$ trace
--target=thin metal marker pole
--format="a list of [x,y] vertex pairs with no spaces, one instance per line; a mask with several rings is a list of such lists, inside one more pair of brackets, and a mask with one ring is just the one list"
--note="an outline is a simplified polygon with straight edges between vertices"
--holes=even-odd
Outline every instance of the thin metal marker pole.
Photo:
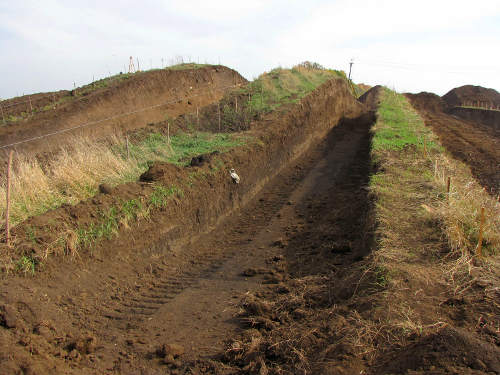
[[7,173],[6,200],[6,242],[7,246],[10,246],[10,229],[9,225],[10,209],[10,195],[11,191],[10,187],[11,183],[11,168],[13,155],[13,151],[12,149],[9,153],[7,169]]

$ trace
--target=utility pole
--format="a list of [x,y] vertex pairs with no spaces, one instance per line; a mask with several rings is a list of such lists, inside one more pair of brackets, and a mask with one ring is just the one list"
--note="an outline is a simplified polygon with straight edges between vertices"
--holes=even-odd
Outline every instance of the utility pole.
[[351,74],[352,66],[354,63],[352,58],[349,64],[350,66],[348,79],[350,80],[351,78]]

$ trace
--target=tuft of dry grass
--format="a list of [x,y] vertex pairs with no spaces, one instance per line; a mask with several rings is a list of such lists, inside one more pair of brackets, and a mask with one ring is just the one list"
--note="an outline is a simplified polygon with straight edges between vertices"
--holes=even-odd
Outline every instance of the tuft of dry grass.
[[[117,137],[111,140],[111,145],[91,140],[87,138],[75,138],[71,144],[71,148],[61,148],[55,157],[47,164],[42,165],[37,159],[20,155],[15,158],[11,182],[12,196],[11,223],[15,225],[30,217],[60,206],[65,203],[74,204],[95,194],[100,183],[118,184],[129,176],[136,175],[140,170],[138,159],[125,159],[118,153],[113,151],[113,147],[124,148]],[[0,210],[2,217],[5,210],[6,182],[4,178],[1,182],[0,195]]]

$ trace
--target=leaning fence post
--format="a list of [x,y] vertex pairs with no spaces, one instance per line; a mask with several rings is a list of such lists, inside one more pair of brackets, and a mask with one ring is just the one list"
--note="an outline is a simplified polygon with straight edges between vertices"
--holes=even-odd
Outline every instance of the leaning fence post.
[[448,177],[447,180],[447,193],[449,199],[450,192],[451,178],[451,177]]
[[129,144],[129,138],[127,134],[126,139],[126,143],[127,159],[131,158],[130,157]]
[[167,141],[170,146],[171,141],[170,140],[170,133],[169,126],[169,122],[167,122]]
[[7,176],[6,197],[6,242],[7,246],[10,246],[10,229],[9,225],[10,215],[10,196],[11,174],[11,167],[13,155],[13,151],[12,149],[9,153],[7,168]]
[[476,250],[476,254],[478,257],[482,257],[482,248],[483,236],[485,217],[485,211],[484,207],[481,208],[480,225],[478,242]]
[[6,124],[6,122],[5,118],[2,104],[0,102],[0,108],[3,120],[3,123]]

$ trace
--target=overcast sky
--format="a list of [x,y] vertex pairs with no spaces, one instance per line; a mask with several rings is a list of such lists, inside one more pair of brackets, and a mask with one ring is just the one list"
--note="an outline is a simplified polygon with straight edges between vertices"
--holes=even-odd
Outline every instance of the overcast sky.
[[167,0],[116,1],[0,0],[0,99],[35,92],[72,88],[74,83],[78,86],[127,69],[129,56],[139,59],[141,69],[157,68],[175,61],[178,56],[197,62],[220,63],[235,69],[249,80],[276,66],[288,67],[305,60],[315,61],[327,67],[349,71],[349,60],[354,60],[352,77],[356,83],[383,84],[402,92],[430,91],[441,95],[453,88],[466,84],[480,85],[500,90],[500,0],[411,0],[365,0],[309,1],[279,0],[213,1]]

